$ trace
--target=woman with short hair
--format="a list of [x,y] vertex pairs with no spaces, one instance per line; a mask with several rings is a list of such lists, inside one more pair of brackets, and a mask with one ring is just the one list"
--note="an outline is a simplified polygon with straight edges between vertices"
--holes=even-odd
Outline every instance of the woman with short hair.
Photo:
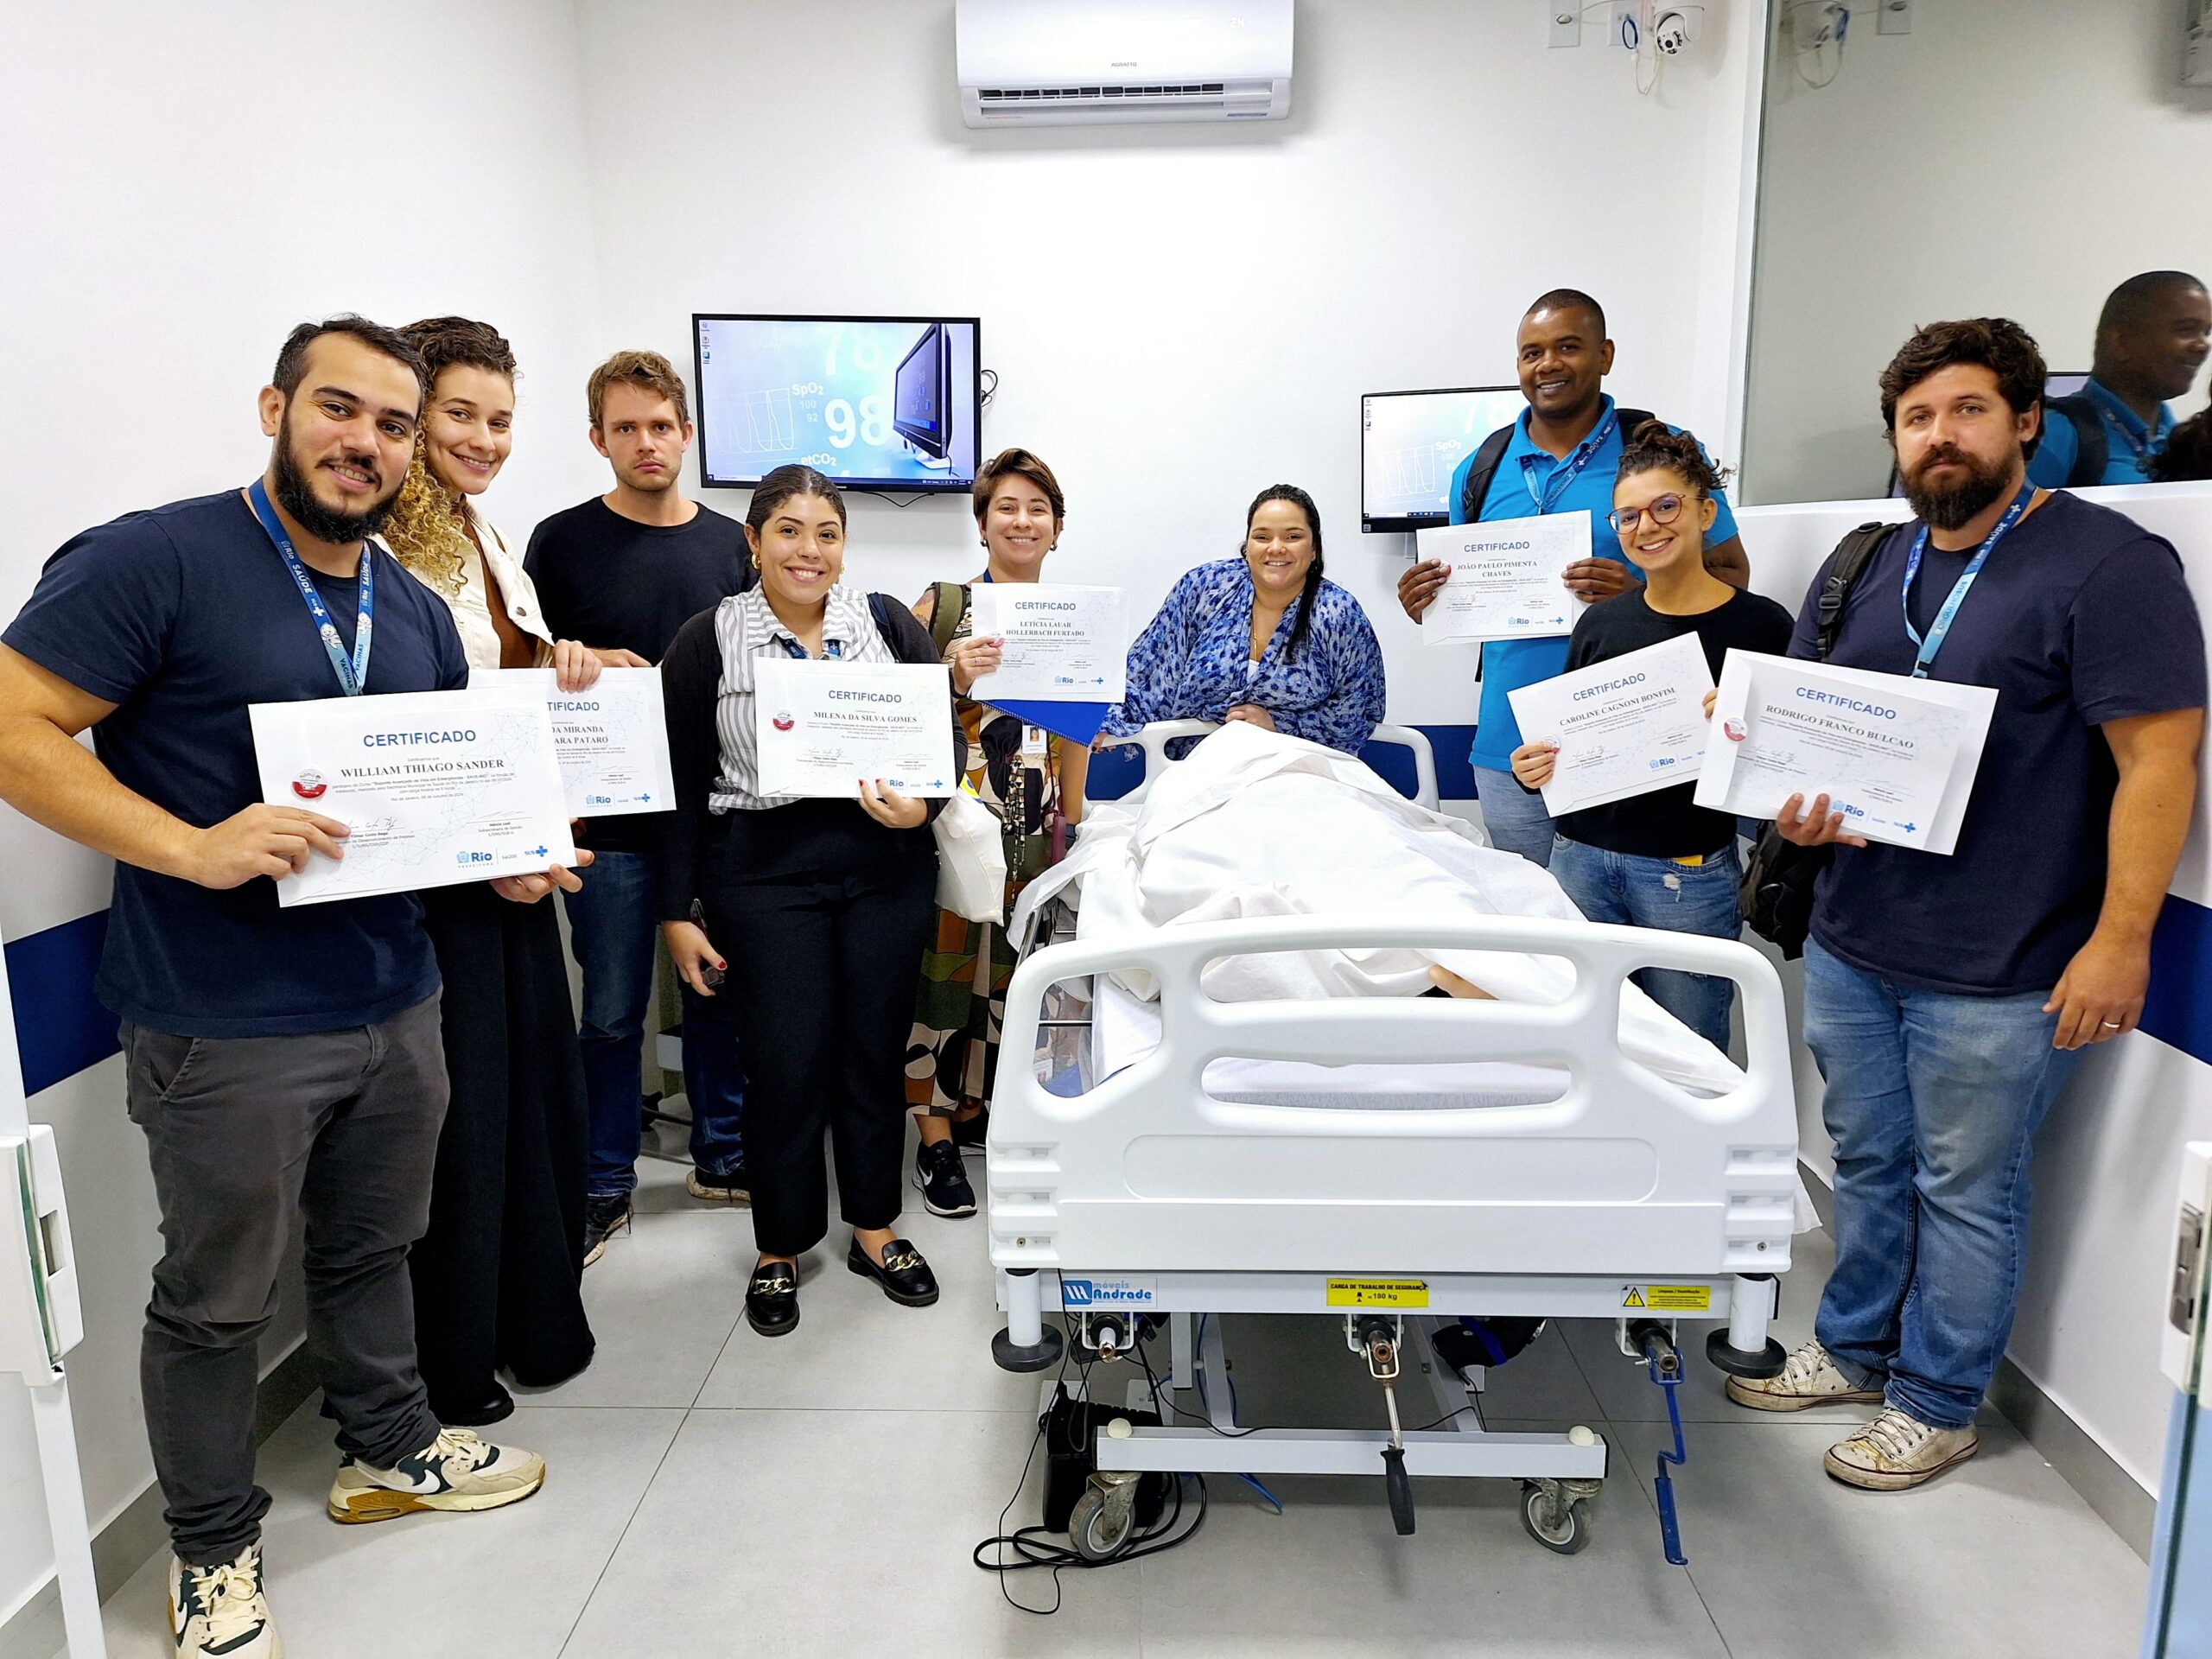
[[[969,783],[1000,822],[1007,872],[1007,913],[1081,818],[1090,749],[970,695],[977,682],[1000,667],[1001,639],[974,632],[973,588],[979,583],[1036,582],[1065,526],[1065,497],[1052,468],[1028,450],[1009,448],[982,467],[972,494],[973,512],[987,558],[984,571],[967,583],[938,582],[914,607],[950,671],[957,716],[969,746]],[[919,1122],[915,1182],[930,1212],[947,1217],[973,1215],[977,1204],[962,1163],[962,1147],[983,1144],[983,1113],[995,1084],[1006,990],[1016,961],[1003,927],[938,910],[932,949],[924,957],[906,1059],[906,1098]]]

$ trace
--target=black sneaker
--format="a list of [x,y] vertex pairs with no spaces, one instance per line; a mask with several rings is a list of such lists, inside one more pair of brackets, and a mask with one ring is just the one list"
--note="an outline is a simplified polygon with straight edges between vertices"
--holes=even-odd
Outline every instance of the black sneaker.
[[987,1109],[965,1120],[956,1117],[952,1123],[952,1144],[963,1153],[981,1153],[986,1149],[989,1116]]
[[798,1270],[794,1263],[779,1261],[766,1261],[758,1263],[749,1281],[745,1300],[746,1319],[753,1330],[765,1337],[779,1337],[795,1329],[799,1319]]
[[885,1245],[881,1267],[870,1258],[855,1237],[849,1249],[848,1267],[853,1273],[874,1279],[889,1300],[906,1306],[927,1306],[939,1300],[939,1287],[922,1255],[906,1241],[893,1237]]
[[594,1263],[604,1253],[610,1236],[628,1227],[631,1221],[631,1198],[627,1193],[587,1196],[585,1217],[585,1267]]
[[973,1217],[977,1208],[975,1192],[964,1172],[962,1156],[957,1146],[950,1142],[919,1145],[917,1151],[914,1184],[923,1195],[926,1209],[933,1215],[946,1217]]

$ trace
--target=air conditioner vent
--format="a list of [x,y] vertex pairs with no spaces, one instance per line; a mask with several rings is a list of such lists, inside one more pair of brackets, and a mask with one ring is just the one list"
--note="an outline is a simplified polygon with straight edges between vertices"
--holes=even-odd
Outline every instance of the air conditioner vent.
[[1102,86],[1075,87],[979,88],[977,95],[984,102],[1098,100],[1107,99],[1218,99],[1227,94],[1226,84],[1220,82]]

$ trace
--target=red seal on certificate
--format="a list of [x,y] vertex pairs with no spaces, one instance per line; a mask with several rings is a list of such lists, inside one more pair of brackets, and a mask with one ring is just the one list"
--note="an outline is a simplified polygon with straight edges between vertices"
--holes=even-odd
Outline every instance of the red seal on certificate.
[[1747,727],[1733,720],[1722,721],[1724,733],[1731,741],[1741,742],[1746,740],[1748,735]]
[[779,712],[772,716],[772,723],[774,728],[780,732],[789,732],[794,729],[796,722],[795,718],[789,712]]
[[318,799],[327,792],[327,784],[320,772],[311,769],[301,772],[291,781],[291,790],[300,799],[309,801]]

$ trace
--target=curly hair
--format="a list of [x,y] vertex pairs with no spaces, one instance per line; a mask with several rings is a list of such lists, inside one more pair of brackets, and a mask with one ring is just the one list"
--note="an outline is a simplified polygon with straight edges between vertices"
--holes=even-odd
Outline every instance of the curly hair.
[[1987,368],[1997,378],[1999,393],[2016,415],[2041,402],[2048,371],[2036,340],[2017,322],[2005,318],[1976,318],[1943,321],[1921,327],[1904,345],[1879,377],[1880,404],[1885,431],[1894,435],[1896,404],[1906,391],[1943,369],[1957,365]]
[[2149,476],[2153,482],[2176,482],[2212,479],[2212,410],[2202,411],[2173,429],[2164,446],[2148,462]]
[[[439,481],[428,466],[427,429],[418,431],[410,468],[385,528],[384,538],[401,565],[449,601],[461,592],[475,549],[462,517],[462,499]],[[419,354],[432,397],[438,376],[451,367],[478,367],[514,380],[518,365],[510,343],[488,324],[454,315],[418,321],[397,332]]]
[[1618,467],[1617,480],[1654,469],[1676,472],[1703,497],[1710,498],[1719,493],[1730,474],[1729,469],[1713,466],[1698,440],[1688,431],[1675,432],[1662,422],[1656,419],[1641,423],[1629,437]]

